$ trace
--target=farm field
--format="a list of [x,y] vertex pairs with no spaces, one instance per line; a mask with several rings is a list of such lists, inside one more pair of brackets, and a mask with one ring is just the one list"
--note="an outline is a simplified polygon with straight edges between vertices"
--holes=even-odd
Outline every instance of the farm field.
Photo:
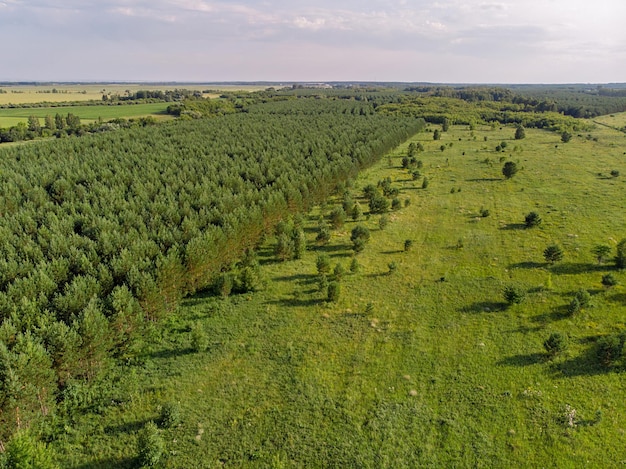
[[44,108],[22,108],[0,109],[0,127],[7,127],[15,125],[20,122],[27,122],[29,116],[37,116],[43,126],[46,115],[55,116],[57,113],[63,116],[71,113],[77,116],[86,123],[96,121],[100,119],[105,121],[117,118],[123,118],[127,119],[141,117],[152,116],[158,119],[167,119],[171,117],[166,114],[168,103],[150,103],[146,104],[132,104],[104,106],[67,106]]
[[[430,132],[420,132],[359,176],[348,190],[368,214],[362,188],[389,177],[403,206],[387,214],[389,224],[381,230],[379,214],[344,223],[324,246],[316,243],[318,220],[342,202],[340,195],[307,214],[303,222],[309,248],[300,260],[277,262],[273,236],[258,250],[266,287],[259,292],[220,298],[202,294],[185,300],[179,311],[152,329],[141,366],[124,366],[111,386],[112,405],[97,406],[76,418],[51,444],[65,467],[134,467],[138,432],[148,421],[160,421],[164,408],[176,407],[176,419],[161,432],[165,446],[162,467],[610,467],[626,462],[626,412],[622,361],[606,366],[596,356],[599,339],[626,331],[626,273],[615,270],[610,260],[600,264],[591,250],[598,245],[614,246],[625,237],[624,194],[626,190],[626,140],[623,133],[602,127],[563,143],[557,133],[528,129],[524,140],[513,140],[514,127],[452,126],[435,142],[432,131],[442,127],[430,124]],[[316,263],[319,255],[329,256],[332,267],[343,265],[337,302],[328,302],[320,291]],[[410,143],[422,143],[420,176],[415,179],[401,165]],[[349,233],[359,223],[368,227],[372,235],[363,252],[354,256]],[[543,344],[553,332],[565,336],[570,347],[550,357]],[[580,288],[592,294],[590,304],[570,315],[567,306]],[[551,265],[544,260],[544,248],[555,243],[563,249],[564,259]],[[502,290],[512,285],[525,294],[522,303],[506,305]],[[507,181],[500,172],[505,161],[515,161],[520,171]],[[531,211],[542,217],[541,225],[525,229],[524,218]],[[610,273],[618,284],[607,288],[600,280]],[[357,273],[348,272],[355,256],[360,267]]]
[[93,84],[66,84],[34,85],[20,85],[0,86],[7,93],[0,93],[0,105],[13,104],[28,104],[44,102],[86,101],[93,100],[100,100],[103,94],[107,93],[123,95],[128,92],[132,93],[142,90],[167,90],[177,88],[182,88],[195,91],[213,90],[234,91],[256,91],[264,88],[260,86],[241,85],[183,84],[169,84],[165,85],[143,84],[117,84],[95,83]]

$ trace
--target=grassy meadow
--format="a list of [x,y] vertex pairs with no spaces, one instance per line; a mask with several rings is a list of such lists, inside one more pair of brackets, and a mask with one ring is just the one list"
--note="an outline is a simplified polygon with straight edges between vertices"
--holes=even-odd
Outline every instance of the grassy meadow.
[[[603,127],[563,144],[558,134],[528,128],[524,140],[513,140],[514,128],[452,126],[435,142],[430,131],[417,135],[359,176],[350,189],[367,214],[361,188],[389,176],[399,190],[403,207],[388,214],[391,223],[381,231],[378,214],[358,221],[370,228],[372,236],[364,251],[356,256],[361,270],[343,275],[339,301],[328,304],[319,291],[315,259],[322,252],[348,270],[353,256],[349,232],[358,223],[349,219],[324,246],[315,244],[317,219],[330,211],[339,198],[305,216],[309,248],[303,259],[281,263],[273,259],[274,240],[270,237],[259,252],[267,286],[258,293],[219,298],[200,295],[186,300],[180,311],[152,331],[142,367],[122,369],[109,404],[84,415],[53,444],[65,467],[133,467],[137,432],[149,420],[157,421],[165,402],[180,406],[180,423],[161,431],[166,447],[161,467],[181,468],[208,467],[609,467],[626,463],[626,385],[620,368],[604,368],[595,357],[595,343],[600,336],[625,331],[626,274],[596,260],[590,249],[599,244],[614,245],[626,236],[624,197],[626,190],[626,135]],[[411,141],[423,143],[421,174],[430,182],[423,190],[423,176],[414,181],[400,163]],[[569,349],[550,359],[542,344],[555,331],[569,336]],[[565,310],[575,291],[582,288],[592,293],[591,305],[572,315]],[[527,293],[523,303],[506,307],[502,289],[513,284]],[[550,266],[543,260],[543,249],[557,243],[564,249],[564,260]],[[193,352],[191,335],[200,328],[208,338],[207,352]],[[521,171],[508,181],[500,173],[504,161],[515,161]],[[524,216],[534,210],[544,220],[539,227],[524,229]],[[612,288],[603,287],[600,279],[610,271],[619,282]],[[504,152],[494,151],[501,141],[508,142]],[[403,247],[409,238],[414,243],[408,252]],[[621,170],[622,176],[610,177],[611,170]],[[398,270],[388,272],[393,261]]]

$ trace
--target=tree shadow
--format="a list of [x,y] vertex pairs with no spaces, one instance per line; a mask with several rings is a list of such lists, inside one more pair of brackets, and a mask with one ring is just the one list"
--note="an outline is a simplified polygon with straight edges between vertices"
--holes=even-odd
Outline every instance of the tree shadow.
[[563,375],[568,377],[585,376],[592,376],[604,374],[613,371],[613,368],[604,366],[600,363],[597,357],[597,348],[594,344],[586,349],[583,353],[575,357],[570,358],[558,364],[554,364],[554,369]]
[[620,293],[616,294],[613,294],[609,296],[608,297],[609,300],[614,302],[621,303],[625,305],[626,305],[626,293]]
[[396,254],[404,252],[402,249],[397,249],[399,250],[392,250],[382,251],[379,253],[384,254]]
[[298,283],[304,285],[313,283],[317,277],[316,275],[312,274],[292,274],[294,275],[277,276],[272,278],[275,281],[285,281],[290,282],[294,281]]
[[602,272],[607,271],[614,270],[611,266],[595,264],[583,263],[560,263],[551,266],[550,271],[558,275],[574,275],[592,272]]
[[510,223],[498,228],[501,230],[522,230],[526,229],[526,225],[522,223]]
[[503,179],[501,178],[473,178],[471,179],[466,179],[467,182],[490,182],[503,181]]
[[144,427],[144,426],[151,421],[154,421],[154,419],[144,419],[116,425],[110,425],[104,428],[104,433],[111,435],[116,435],[121,433],[125,433],[130,434],[135,433]]
[[[157,359],[166,359],[185,356],[195,353],[191,347],[182,347],[180,348],[166,349],[150,352],[144,355],[146,358]],[[210,345],[208,349],[212,349],[214,345]]]
[[507,267],[510,269],[533,269],[542,268],[546,266],[546,265],[547,264],[538,262],[530,261],[524,261],[526,262],[521,262],[513,264],[511,264]]
[[571,314],[568,310],[568,305],[563,305],[556,308],[550,312],[531,317],[531,321],[535,323],[546,323],[554,321],[558,321],[566,319],[571,317]]
[[504,302],[488,301],[481,302],[476,302],[469,305],[463,307],[459,309],[460,312],[471,313],[497,312],[506,310],[508,305]]
[[285,298],[265,302],[265,304],[277,305],[281,306],[292,307],[308,307],[325,303],[327,300],[320,298],[310,298],[306,299],[296,298]]
[[93,461],[76,466],[72,466],[72,469],[109,469],[113,468],[120,469],[133,469],[139,467],[139,463],[138,458],[134,457],[126,457],[122,458],[112,458],[102,459],[97,461]]
[[546,358],[546,353],[531,353],[529,354],[522,354],[504,358],[496,363],[497,365],[508,366],[519,366],[517,367],[527,366],[543,362]]

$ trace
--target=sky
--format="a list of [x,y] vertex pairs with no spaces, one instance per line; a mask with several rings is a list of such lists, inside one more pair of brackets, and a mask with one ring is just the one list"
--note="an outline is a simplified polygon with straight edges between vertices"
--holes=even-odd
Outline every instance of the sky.
[[0,0],[0,44],[4,45],[0,63],[0,81],[167,81],[190,82],[258,81],[281,82],[382,81],[457,83],[597,83],[626,82],[626,0],[339,0],[39,0]]

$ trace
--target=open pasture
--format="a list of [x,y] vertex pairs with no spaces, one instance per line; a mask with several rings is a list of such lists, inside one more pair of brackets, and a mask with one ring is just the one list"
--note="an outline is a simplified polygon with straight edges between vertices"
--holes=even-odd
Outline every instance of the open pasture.
[[[359,176],[350,191],[368,213],[362,187],[390,176],[403,207],[388,214],[389,226],[379,229],[379,214],[358,220],[371,230],[371,240],[357,257],[360,271],[342,275],[340,300],[328,304],[319,290],[315,259],[322,253],[348,270],[352,259],[350,232],[357,222],[350,220],[334,232],[327,246],[314,243],[319,215],[327,215],[341,197],[309,213],[305,223],[309,249],[300,261],[276,262],[273,237],[259,251],[267,286],[263,291],[224,299],[202,296],[192,298],[154,334],[143,368],[126,370],[119,391],[123,404],[107,407],[104,413],[83,415],[72,432],[55,443],[67,467],[132,466],[137,429],[150,420],[158,420],[163,404],[171,401],[180,407],[180,425],[162,430],[166,448],[163,467],[610,467],[626,461],[624,385],[621,367],[606,367],[597,360],[595,346],[600,337],[626,330],[626,274],[613,269],[610,261],[600,264],[590,250],[600,243],[614,247],[626,234],[623,199],[626,177],[610,177],[610,170],[626,171],[624,135],[604,127],[563,144],[558,134],[528,129],[524,140],[513,140],[515,128],[453,126],[435,142],[432,132],[420,133]],[[400,165],[410,142],[422,143],[420,176],[415,179]],[[550,358],[542,343],[555,331],[567,336],[570,348]],[[567,312],[568,303],[579,288],[591,293],[591,304],[572,315]],[[525,301],[508,306],[503,299],[503,288],[513,285],[525,292]],[[564,259],[550,266],[542,254],[550,243],[562,246]],[[208,339],[207,352],[193,352],[193,331],[200,328]],[[536,228],[524,229],[524,216],[534,210],[544,221]],[[510,181],[502,177],[503,162],[514,161],[520,170]],[[609,272],[619,283],[608,289],[600,281]],[[411,250],[404,249],[406,239],[413,241]],[[506,141],[504,152],[494,150]]]

